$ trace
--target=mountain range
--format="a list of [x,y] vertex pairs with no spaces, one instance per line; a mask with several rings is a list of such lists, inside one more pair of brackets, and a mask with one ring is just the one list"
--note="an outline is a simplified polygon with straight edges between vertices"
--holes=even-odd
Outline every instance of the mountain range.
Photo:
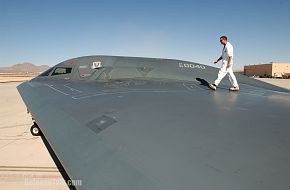
[[9,67],[0,67],[0,74],[37,74],[41,73],[50,68],[49,66],[45,65],[38,66],[31,63],[26,63],[26,62],[24,63],[13,65]]

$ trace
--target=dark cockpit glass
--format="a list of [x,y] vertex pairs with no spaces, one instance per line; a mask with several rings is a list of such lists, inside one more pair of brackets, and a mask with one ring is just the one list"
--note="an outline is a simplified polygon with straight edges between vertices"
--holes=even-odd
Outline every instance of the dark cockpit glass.
[[70,74],[72,72],[72,68],[70,67],[58,67],[53,71],[52,76],[57,75]]

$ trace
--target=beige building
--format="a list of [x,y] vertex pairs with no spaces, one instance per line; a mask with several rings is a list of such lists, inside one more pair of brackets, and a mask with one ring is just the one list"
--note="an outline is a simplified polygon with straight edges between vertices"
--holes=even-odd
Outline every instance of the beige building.
[[244,66],[244,74],[248,76],[252,76],[267,77],[287,78],[290,77],[290,63],[276,63],[272,62],[268,64],[249,65]]

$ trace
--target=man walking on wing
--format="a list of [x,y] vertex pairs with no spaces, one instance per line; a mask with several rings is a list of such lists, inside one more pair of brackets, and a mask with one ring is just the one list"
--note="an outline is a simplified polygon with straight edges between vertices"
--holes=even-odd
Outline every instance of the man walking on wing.
[[212,90],[216,90],[217,87],[221,81],[225,76],[227,74],[229,75],[229,79],[232,85],[232,86],[229,90],[233,91],[237,91],[239,90],[239,86],[237,82],[236,78],[233,72],[233,46],[227,41],[227,37],[225,36],[221,36],[220,39],[220,43],[225,46],[224,47],[222,51],[222,55],[215,61],[214,60],[214,64],[218,63],[221,59],[222,60],[222,64],[218,74],[218,76],[214,83],[213,84],[209,84],[209,86]]

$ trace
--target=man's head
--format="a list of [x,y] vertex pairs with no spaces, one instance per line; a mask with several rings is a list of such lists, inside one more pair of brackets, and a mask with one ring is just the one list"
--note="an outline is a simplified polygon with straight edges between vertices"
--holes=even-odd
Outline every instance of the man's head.
[[220,39],[220,43],[224,45],[226,45],[227,41],[227,37],[225,36],[221,36]]

